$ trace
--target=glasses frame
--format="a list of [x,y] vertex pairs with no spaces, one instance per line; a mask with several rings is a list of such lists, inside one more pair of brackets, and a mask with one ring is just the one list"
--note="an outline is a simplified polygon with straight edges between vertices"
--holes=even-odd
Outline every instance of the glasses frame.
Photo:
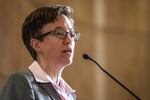
[[[48,35],[54,36],[60,39],[66,39],[68,33],[70,35],[71,39],[75,41],[79,40],[80,36],[80,33],[75,31],[72,31],[66,32],[65,31],[62,27],[58,27],[53,30],[40,35],[38,35],[34,38],[39,39],[40,39],[40,40],[47,36]],[[59,35],[57,31],[57,30],[61,29],[64,31],[64,36],[65,37],[59,37]],[[72,34],[73,33],[75,34]],[[63,35],[62,34],[62,36],[63,36]]]

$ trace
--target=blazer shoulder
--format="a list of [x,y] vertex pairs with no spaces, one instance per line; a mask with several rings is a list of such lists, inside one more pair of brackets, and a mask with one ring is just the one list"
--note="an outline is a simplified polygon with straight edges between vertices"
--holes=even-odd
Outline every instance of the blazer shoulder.
[[34,93],[32,85],[32,83],[31,83],[33,79],[32,72],[31,74],[28,70],[26,73],[26,71],[24,72],[17,72],[10,75],[4,85],[1,89],[0,94],[0,100],[35,100]]
[[27,70],[26,71],[18,72],[11,74],[8,78],[8,79],[21,78],[21,79],[24,78],[28,80],[33,81],[34,79],[34,77],[31,71]]
[[33,87],[31,85],[34,81],[35,80],[33,75],[29,70],[25,70],[27,71],[17,72],[12,74],[8,77],[7,81],[8,85],[9,83],[14,84],[18,84],[18,81],[20,83],[24,83],[25,84],[30,86],[28,87]]
[[19,72],[19,74],[23,75],[27,80],[31,82],[35,81],[35,80],[34,76],[30,70],[27,70],[23,72]]

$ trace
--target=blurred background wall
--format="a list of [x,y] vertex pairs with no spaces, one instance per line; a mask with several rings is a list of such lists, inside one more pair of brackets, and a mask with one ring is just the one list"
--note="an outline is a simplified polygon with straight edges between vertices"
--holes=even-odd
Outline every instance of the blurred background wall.
[[141,100],[150,100],[150,77],[149,73],[150,69],[150,27],[150,0],[0,0],[0,62],[0,87],[2,87],[6,80],[9,75],[14,72],[23,70],[28,68],[32,60],[29,54],[23,44],[21,37],[21,26],[24,19],[28,14],[36,8],[49,3],[61,4],[65,4],[71,6],[74,10],[74,15],[76,30],[80,32],[81,36],[80,40],[76,44],[76,48],[75,52],[74,61],[72,65],[64,70],[63,76],[68,83],[76,90],[77,96],[77,100],[137,100],[128,93],[105,74],[99,69],[96,65],[89,61],[84,61],[81,57],[83,53],[87,53],[96,60],[100,64],[109,72],[128,87],[137,95],[143,99]]

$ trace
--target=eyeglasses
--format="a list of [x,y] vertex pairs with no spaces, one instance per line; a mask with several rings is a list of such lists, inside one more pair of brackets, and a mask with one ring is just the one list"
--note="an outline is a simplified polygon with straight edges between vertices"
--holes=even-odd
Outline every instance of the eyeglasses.
[[57,28],[53,30],[48,32],[41,35],[36,36],[35,38],[38,39],[42,39],[46,36],[49,35],[56,36],[58,38],[62,39],[66,39],[68,33],[70,35],[71,39],[75,41],[79,40],[80,34],[79,32],[71,31],[67,32],[61,27],[57,27]]

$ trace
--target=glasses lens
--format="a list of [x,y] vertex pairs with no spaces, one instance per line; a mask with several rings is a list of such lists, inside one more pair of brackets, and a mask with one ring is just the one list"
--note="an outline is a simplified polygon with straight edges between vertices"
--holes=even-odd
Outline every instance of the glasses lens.
[[67,38],[66,37],[66,33],[63,29],[59,28],[61,29],[56,29],[55,31],[56,37],[63,39]]
[[75,38],[74,36],[75,40],[75,41],[79,40],[80,36],[80,33],[78,32],[74,32]]
[[59,27],[54,30],[46,33],[38,37],[42,38],[50,34],[51,35],[58,37],[56,38],[64,39],[68,36],[66,35],[69,34],[72,40],[77,41],[79,39],[80,35],[80,33],[72,31],[67,32],[62,28]]

